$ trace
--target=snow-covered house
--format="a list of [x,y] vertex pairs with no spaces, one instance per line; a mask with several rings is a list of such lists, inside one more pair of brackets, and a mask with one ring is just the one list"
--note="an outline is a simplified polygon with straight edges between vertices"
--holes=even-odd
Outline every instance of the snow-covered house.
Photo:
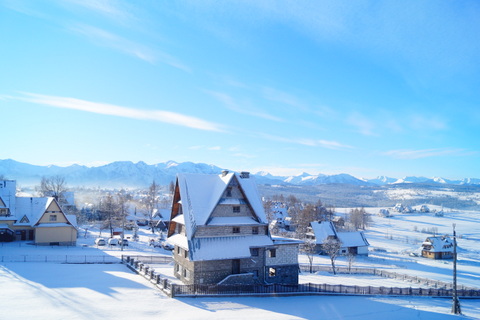
[[298,241],[282,238],[271,238],[267,220],[254,179],[247,172],[235,173],[225,171],[219,175],[193,174],[178,174],[176,182],[167,241],[174,245],[174,274],[186,284],[221,284],[272,283],[298,283]]
[[16,182],[11,180],[0,180],[0,241],[33,240],[35,244],[42,245],[76,245],[77,233],[76,217],[73,215],[66,215],[61,208],[57,201],[52,197],[18,197],[15,195],[16,189]]
[[368,250],[369,244],[363,232],[359,231],[353,232],[338,232],[332,222],[328,221],[322,221],[318,222],[311,222],[309,230],[307,232],[307,239],[315,240],[317,251],[321,254],[323,254],[322,246],[325,240],[336,239],[341,242],[340,253],[344,255],[348,254],[359,255],[368,255]]
[[453,242],[450,237],[446,236],[434,236],[426,238],[422,245],[422,256],[425,257],[435,259],[449,259],[453,258]]

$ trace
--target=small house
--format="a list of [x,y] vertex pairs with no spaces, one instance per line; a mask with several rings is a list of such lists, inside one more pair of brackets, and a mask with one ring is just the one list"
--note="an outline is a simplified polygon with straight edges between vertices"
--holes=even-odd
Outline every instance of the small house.
[[453,242],[450,237],[446,236],[432,236],[427,238],[422,244],[422,256],[427,258],[436,259],[453,259]]
[[339,252],[343,255],[353,254],[354,255],[368,255],[368,250],[369,244],[363,232],[359,231],[351,232],[338,232],[333,222],[327,221],[321,221],[319,222],[311,222],[309,230],[306,235],[308,239],[314,240],[316,244],[316,250],[321,254],[326,254],[323,251],[322,246],[325,241],[329,239],[337,239],[342,243]]

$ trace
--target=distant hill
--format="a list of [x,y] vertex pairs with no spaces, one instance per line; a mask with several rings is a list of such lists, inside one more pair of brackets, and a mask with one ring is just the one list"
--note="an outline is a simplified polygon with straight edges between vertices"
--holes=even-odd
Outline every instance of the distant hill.
[[[90,167],[79,165],[73,165],[65,167],[55,166],[38,166],[7,159],[0,161],[0,175],[7,179],[17,180],[20,185],[29,186],[38,185],[43,176],[48,177],[58,175],[64,176],[70,186],[77,186],[111,188],[120,188],[124,187],[137,188],[146,187],[154,181],[159,184],[166,185],[175,180],[177,173],[194,173],[217,174],[221,173],[223,169],[214,165],[189,162],[178,163],[174,161],[149,165],[144,162],[119,161],[96,167]],[[480,185],[480,179],[468,178],[461,180],[449,180],[438,177],[431,178],[419,177],[406,177],[399,179],[382,176],[374,179],[359,179],[348,174],[324,175],[326,174],[313,175],[305,173],[295,176],[274,176],[267,172],[258,172],[254,174],[258,184],[274,185],[309,186],[331,184],[344,184],[356,186],[375,186],[412,183],[419,184],[433,184]]]

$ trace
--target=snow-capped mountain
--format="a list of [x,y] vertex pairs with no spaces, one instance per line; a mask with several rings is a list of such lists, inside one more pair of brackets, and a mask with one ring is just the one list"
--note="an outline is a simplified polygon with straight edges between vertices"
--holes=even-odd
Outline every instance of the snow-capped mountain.
[[[119,161],[96,167],[90,167],[79,165],[72,165],[67,167],[51,166],[36,166],[8,159],[0,161],[0,178],[17,180],[19,184],[26,186],[38,185],[42,177],[60,175],[65,177],[69,185],[74,186],[105,187],[115,188],[124,187],[146,187],[154,181],[159,184],[166,185],[175,180],[177,173],[194,173],[217,174],[221,173],[223,169],[214,165],[189,162],[178,163],[174,161],[149,165],[144,162]],[[399,179],[382,176],[372,179],[359,179],[348,174],[325,175],[325,174],[312,175],[305,172],[296,176],[274,176],[267,172],[258,172],[254,175],[258,184],[310,186],[324,184],[345,184],[361,186],[366,185],[379,185],[409,183],[436,184],[476,184],[480,185],[480,179],[472,178],[467,178],[460,180],[449,180],[439,177],[430,178],[409,176]]]

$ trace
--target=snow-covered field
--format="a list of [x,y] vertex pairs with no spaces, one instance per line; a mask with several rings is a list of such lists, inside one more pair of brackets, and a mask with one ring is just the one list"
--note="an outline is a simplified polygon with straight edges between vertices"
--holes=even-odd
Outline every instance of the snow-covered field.
[[[451,299],[418,298],[330,296],[193,298],[169,299],[145,279],[133,273],[122,264],[67,264],[45,263],[17,263],[5,262],[0,264],[0,296],[1,306],[0,319],[21,319],[33,317],[37,319],[273,319],[399,319],[449,319],[460,318],[450,314]],[[479,255],[480,223],[480,212],[453,212],[446,210],[445,217],[436,217],[431,214],[398,214],[391,218],[384,218],[374,215],[372,226],[365,232],[373,250],[369,257],[357,257],[353,267],[373,267],[445,281],[452,281],[452,261],[436,261],[409,255],[418,250],[421,243],[429,234],[420,232],[434,226],[439,234],[451,233],[452,223],[456,223],[459,240],[459,283],[468,286],[480,287],[480,260]],[[108,255],[119,256],[123,254],[170,255],[169,251],[148,246],[149,238],[157,237],[146,230],[140,231],[140,242],[130,242],[130,246],[123,251],[118,248],[96,247],[92,244],[99,231],[89,226],[88,232],[81,232],[77,247],[37,247],[21,243],[0,244],[0,256],[15,255]],[[382,286],[416,286],[399,280],[362,275],[334,275],[324,272],[313,274],[304,273],[300,277],[300,282]],[[480,319],[480,300],[461,299],[463,318]],[[329,258],[317,256],[314,264],[329,266]],[[344,267],[347,263],[344,258],[339,258],[337,264]],[[380,208],[366,209],[375,215]],[[307,263],[306,256],[300,256],[300,262]],[[167,274],[172,267],[166,265],[163,270]]]

